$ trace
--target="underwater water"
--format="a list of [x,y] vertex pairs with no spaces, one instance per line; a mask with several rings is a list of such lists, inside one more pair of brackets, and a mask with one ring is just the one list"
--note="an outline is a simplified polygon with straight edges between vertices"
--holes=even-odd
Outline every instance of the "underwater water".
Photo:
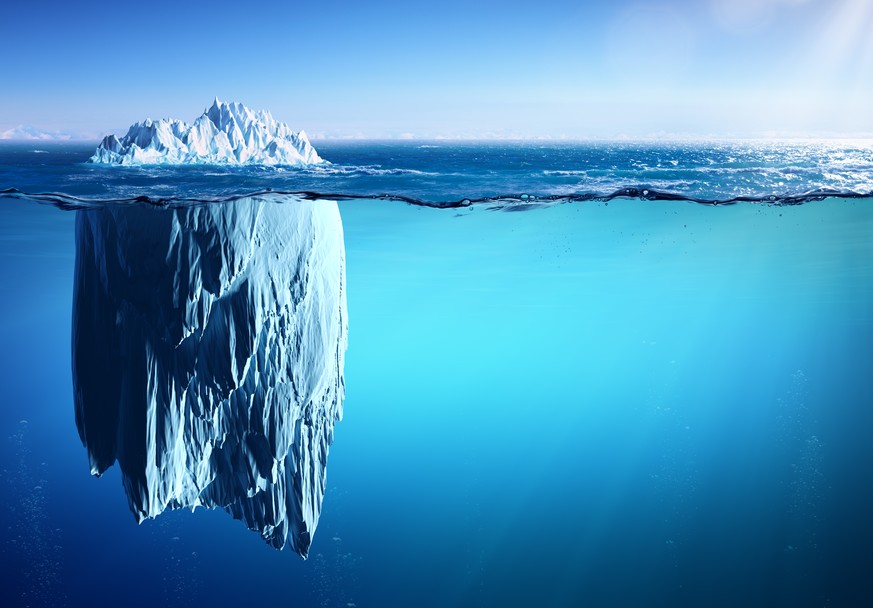
[[[858,606],[873,602],[873,191],[873,149],[859,144],[484,144],[363,142],[317,146],[331,165],[307,170],[100,167],[84,164],[93,146],[0,146],[0,188],[15,188],[0,195],[0,379],[4,388],[0,420],[0,554],[3,606],[287,605],[304,606]],[[344,236],[348,308],[344,417],[334,428],[322,513],[306,560],[273,549],[220,510],[171,510],[138,525],[128,505],[117,464],[95,479],[75,427],[71,350],[77,216],[104,207],[147,206],[162,214],[192,205],[238,205],[238,195],[269,190],[337,195]],[[283,204],[313,204],[314,195]]]

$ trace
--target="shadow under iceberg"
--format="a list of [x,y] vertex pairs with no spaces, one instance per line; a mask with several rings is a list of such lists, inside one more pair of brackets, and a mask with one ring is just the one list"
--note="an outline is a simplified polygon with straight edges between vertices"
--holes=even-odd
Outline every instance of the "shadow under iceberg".
[[77,211],[72,343],[73,381],[77,428],[89,455],[92,474],[99,475],[118,460],[130,506],[139,522],[169,509],[201,506],[225,509],[276,548],[287,546],[306,558],[320,512],[325,486],[326,461],[335,423],[342,417],[343,363],[347,337],[344,243],[337,203],[285,194],[262,194],[215,203],[168,208],[144,204],[114,204]]

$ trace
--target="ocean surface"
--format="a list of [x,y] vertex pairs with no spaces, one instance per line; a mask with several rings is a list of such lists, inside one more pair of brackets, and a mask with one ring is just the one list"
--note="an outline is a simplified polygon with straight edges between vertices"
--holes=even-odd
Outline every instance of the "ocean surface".
[[[846,142],[587,143],[315,142],[329,165],[307,169],[194,167],[126,168],[85,164],[95,145],[22,143],[0,145],[0,561],[2,606],[606,607],[873,606],[873,143]],[[272,192],[339,200],[346,249],[349,344],[345,365],[345,416],[335,429],[322,514],[307,560],[270,547],[221,510],[171,511],[138,525],[128,507],[117,466],[95,479],[76,431],[71,378],[71,320],[76,214],[100,206],[147,205],[155,208],[226,204],[243,194]]]

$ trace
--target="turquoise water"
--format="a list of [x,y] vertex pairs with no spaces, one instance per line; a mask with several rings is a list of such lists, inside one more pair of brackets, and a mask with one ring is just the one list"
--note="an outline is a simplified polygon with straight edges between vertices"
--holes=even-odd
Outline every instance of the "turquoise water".
[[[727,206],[632,198],[557,203],[510,214],[518,206],[486,203],[454,209],[433,209],[382,200],[341,200],[346,249],[350,324],[345,412],[331,449],[323,514],[307,561],[270,548],[222,512],[171,512],[137,526],[128,509],[116,467],[93,479],[73,421],[70,369],[70,337],[75,213],[17,196],[0,198],[0,340],[2,355],[0,556],[5,578],[3,605],[152,605],[440,606],[859,606],[873,600],[873,523],[873,199],[825,198],[798,205],[743,203]],[[76,188],[68,187],[79,172],[94,172],[69,151],[48,153],[43,169],[28,159],[2,164],[0,187],[86,196],[139,196],[156,181],[185,195],[216,178],[208,195],[227,194],[234,174],[203,175],[169,184],[170,173],[102,173]],[[518,188],[488,189],[500,177],[475,161],[482,149],[460,146],[436,177],[418,176],[415,188],[391,190],[391,175],[359,175],[362,191],[318,187],[319,191],[370,194],[383,191],[438,201],[526,192],[549,196],[542,167],[517,171]],[[350,156],[344,166],[416,167],[422,150],[361,145],[338,151]],[[750,192],[769,196],[767,171],[757,165],[745,187],[724,176],[713,190],[715,200]],[[627,165],[607,190],[653,182]],[[872,161],[862,151],[848,174],[861,186]],[[306,190],[248,173],[238,176],[249,185]],[[447,187],[458,166],[468,166],[468,190]],[[666,177],[658,189],[698,196],[707,191],[684,189]],[[685,172],[701,169],[706,150],[692,149]],[[548,167],[578,167],[549,156]],[[559,195],[598,190],[565,186]],[[814,188],[837,187],[835,178]]]

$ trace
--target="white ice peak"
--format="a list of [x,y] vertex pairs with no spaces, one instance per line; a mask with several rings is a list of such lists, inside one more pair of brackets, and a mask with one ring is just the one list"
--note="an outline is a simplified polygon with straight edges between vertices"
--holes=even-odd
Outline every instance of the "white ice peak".
[[125,136],[120,139],[114,135],[105,136],[89,162],[96,163],[132,165],[147,164],[227,164],[306,165],[324,162],[311,145],[304,131],[293,132],[286,123],[276,121],[268,111],[255,112],[240,103],[223,102],[216,98],[211,106],[190,125],[175,119],[147,120],[132,125]]

